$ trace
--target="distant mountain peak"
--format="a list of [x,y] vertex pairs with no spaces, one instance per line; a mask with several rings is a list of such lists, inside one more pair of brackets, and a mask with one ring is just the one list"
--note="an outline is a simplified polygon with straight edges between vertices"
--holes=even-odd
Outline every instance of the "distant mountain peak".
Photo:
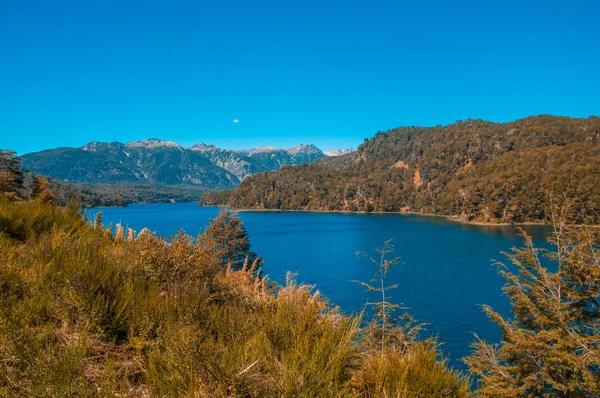
[[118,141],[108,142],[92,141],[80,147],[80,149],[87,151],[96,151],[98,148],[115,147],[119,149],[122,149],[124,145]]
[[99,146],[103,145],[104,143],[97,141],[92,141],[80,147],[82,149],[86,151],[92,151],[96,149]]
[[250,155],[257,153],[271,152],[275,152],[280,150],[279,148],[271,146],[262,146],[264,147],[255,148],[248,151]]
[[167,147],[182,148],[180,145],[172,141],[162,140],[154,138],[148,138],[150,139],[145,139],[137,141],[130,142],[125,145],[128,147],[143,147],[148,148]]
[[341,156],[346,154],[354,152],[354,149],[350,148],[346,148],[348,149],[344,149],[328,150],[323,152],[326,156],[333,157]]
[[210,152],[215,151],[220,149],[215,145],[209,144],[205,144],[204,142],[200,142],[190,147],[189,149],[196,151],[202,152]]
[[288,153],[293,156],[299,154],[299,153],[306,154],[322,154],[322,151],[314,145],[312,144],[300,144],[296,146],[288,149],[287,150]]

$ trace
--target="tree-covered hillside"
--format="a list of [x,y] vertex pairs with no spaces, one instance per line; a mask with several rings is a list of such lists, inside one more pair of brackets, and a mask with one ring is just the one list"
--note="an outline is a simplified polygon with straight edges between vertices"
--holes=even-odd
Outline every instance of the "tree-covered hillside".
[[245,180],[234,190],[206,194],[201,204],[227,204],[235,208],[293,209],[319,210],[412,212],[451,215],[470,221],[505,222],[548,221],[549,201],[563,201],[568,197],[578,199],[571,206],[577,222],[599,223],[600,215],[600,117],[580,119],[542,115],[527,118],[508,123],[495,123],[478,120],[461,121],[447,126],[424,127],[403,127],[378,133],[359,147],[358,152],[340,157],[321,159],[313,164],[282,168],[276,172],[259,174]]

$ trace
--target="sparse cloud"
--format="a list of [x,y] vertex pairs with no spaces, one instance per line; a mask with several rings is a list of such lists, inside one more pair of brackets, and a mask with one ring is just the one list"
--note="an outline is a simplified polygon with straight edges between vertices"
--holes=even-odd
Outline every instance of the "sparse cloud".
[[239,124],[239,121],[236,117],[234,120],[233,118],[233,123],[237,124],[238,122]]

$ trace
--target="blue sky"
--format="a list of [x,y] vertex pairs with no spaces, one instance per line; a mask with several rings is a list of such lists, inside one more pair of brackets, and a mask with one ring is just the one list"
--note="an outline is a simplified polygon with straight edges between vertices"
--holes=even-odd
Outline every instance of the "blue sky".
[[59,146],[79,146],[91,140],[124,142],[151,137],[172,140],[187,146],[202,141],[228,148],[247,148],[268,145],[284,147],[311,142],[324,149],[355,147],[379,130],[405,125],[438,125],[472,117],[502,122],[541,113],[582,117],[600,113],[600,1],[361,1],[299,1],[295,2],[229,1],[22,1],[0,0],[0,146],[23,153]]

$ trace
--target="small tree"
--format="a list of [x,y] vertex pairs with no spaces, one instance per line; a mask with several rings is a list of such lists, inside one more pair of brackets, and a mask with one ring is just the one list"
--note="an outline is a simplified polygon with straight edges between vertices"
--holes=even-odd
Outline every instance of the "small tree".
[[247,268],[253,267],[258,270],[263,260],[254,253],[250,251],[250,244],[247,231],[239,217],[233,211],[226,209],[221,209],[219,215],[210,221],[209,225],[205,231],[205,235],[215,243],[219,262],[224,265],[230,265],[233,270],[237,270],[242,269],[246,264]]
[[54,204],[55,196],[53,192],[51,191],[47,177],[35,175],[30,189],[29,197],[32,201],[38,199],[42,202],[48,204]]
[[375,250],[380,254],[375,259],[361,251],[356,254],[365,257],[377,266],[375,278],[369,283],[359,282],[367,291],[380,295],[380,301],[371,304],[375,310],[374,317],[367,326],[360,344],[367,348],[361,357],[361,362],[353,377],[353,384],[368,397],[470,397],[469,390],[470,382],[468,378],[448,367],[446,360],[441,359],[437,341],[433,339],[420,340],[418,334],[423,324],[414,324],[413,318],[407,313],[395,317],[395,313],[405,308],[390,302],[389,290],[394,289],[398,285],[386,285],[387,274],[392,267],[400,263],[399,257],[395,255],[392,240],[388,240],[382,247]]
[[382,358],[385,354],[385,348],[389,345],[396,347],[400,345],[404,345],[413,340],[421,326],[413,326],[414,320],[407,312],[399,316],[394,316],[395,311],[407,308],[390,302],[391,297],[388,291],[398,287],[397,284],[386,286],[386,280],[387,274],[392,267],[400,264],[400,257],[395,255],[393,243],[393,238],[384,243],[383,247],[377,248],[375,252],[379,253],[379,258],[374,258],[366,253],[361,251],[357,252],[357,255],[368,259],[377,266],[377,271],[374,279],[370,280],[372,284],[360,281],[354,281],[365,287],[367,292],[376,293],[381,294],[381,301],[369,303],[375,310],[374,317],[370,329],[370,337],[379,342]]
[[[500,274],[508,281],[503,289],[513,306],[514,319],[506,319],[487,306],[483,307],[489,318],[499,325],[502,333],[502,342],[498,345],[489,344],[479,339],[473,344],[474,352],[466,361],[472,373],[479,376],[478,395],[488,397],[522,397],[537,396],[560,397],[585,397],[600,396],[600,231],[596,228],[572,227],[556,225],[555,232],[549,240],[555,248],[550,254],[533,246],[532,239],[523,232],[526,248],[514,250],[508,257],[518,270],[517,275],[500,263]],[[541,263],[541,254],[546,254],[557,268],[553,273]]]
[[20,192],[23,188],[24,175],[20,167],[20,158],[17,157],[15,152],[0,149],[0,194],[14,200],[21,198],[21,194]]

